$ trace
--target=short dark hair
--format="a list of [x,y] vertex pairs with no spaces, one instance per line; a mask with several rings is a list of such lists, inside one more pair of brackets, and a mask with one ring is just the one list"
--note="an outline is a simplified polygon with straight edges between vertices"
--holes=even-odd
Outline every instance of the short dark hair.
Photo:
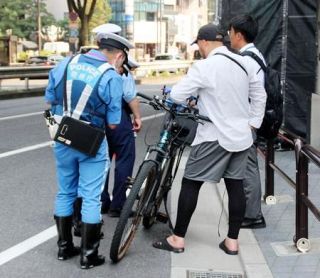
[[240,15],[231,19],[229,26],[229,29],[233,28],[236,33],[240,32],[243,35],[246,42],[250,43],[254,41],[258,33],[258,23],[252,16],[248,15]]

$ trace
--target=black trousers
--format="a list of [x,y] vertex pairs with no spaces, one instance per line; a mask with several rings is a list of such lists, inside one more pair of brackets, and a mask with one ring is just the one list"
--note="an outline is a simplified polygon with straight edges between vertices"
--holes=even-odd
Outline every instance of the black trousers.
[[[203,182],[183,178],[182,185],[179,197],[178,204],[177,221],[174,230],[174,234],[180,237],[185,237],[190,221],[197,204],[199,192]],[[239,234],[240,227],[244,217],[246,204],[245,193],[244,194],[243,184],[242,180],[231,179],[229,178],[224,178],[225,182],[229,199],[228,203],[229,215],[229,224],[228,237],[233,239],[237,239]]]

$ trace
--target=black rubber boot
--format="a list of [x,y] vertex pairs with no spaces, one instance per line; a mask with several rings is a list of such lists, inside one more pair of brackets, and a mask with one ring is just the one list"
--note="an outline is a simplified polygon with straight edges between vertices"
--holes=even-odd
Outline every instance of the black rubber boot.
[[72,257],[80,254],[80,247],[75,247],[73,243],[71,228],[72,230],[72,216],[64,217],[62,217],[54,216],[56,223],[58,234],[58,241],[57,243],[59,248],[58,253],[58,260],[65,260]]
[[73,208],[74,206],[73,220],[74,236],[79,237],[81,237],[81,214],[82,202],[82,198],[80,197],[78,197],[74,203]]
[[98,255],[98,251],[101,234],[101,223],[97,224],[93,224],[83,223],[82,221],[81,234],[82,234],[81,251],[80,264],[82,269],[88,269],[93,267],[96,266],[102,265],[105,261],[105,257],[100,255]]

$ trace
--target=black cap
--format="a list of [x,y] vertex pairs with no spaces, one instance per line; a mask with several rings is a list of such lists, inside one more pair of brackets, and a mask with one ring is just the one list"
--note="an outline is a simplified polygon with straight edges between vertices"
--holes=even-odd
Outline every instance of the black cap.
[[194,42],[193,41],[191,45],[197,43],[198,40],[214,41],[218,41],[222,42],[224,37],[222,32],[220,31],[219,30],[218,26],[215,25],[211,23],[210,23],[201,27],[198,32],[196,40]]

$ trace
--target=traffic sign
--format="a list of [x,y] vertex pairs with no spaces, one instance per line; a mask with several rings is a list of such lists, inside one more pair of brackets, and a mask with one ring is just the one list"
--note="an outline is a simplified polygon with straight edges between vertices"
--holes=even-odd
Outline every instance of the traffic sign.
[[75,12],[70,12],[69,15],[69,19],[72,21],[76,21],[78,17],[78,14]]
[[72,37],[78,37],[79,35],[79,30],[75,28],[70,28],[69,33],[71,38]]
[[69,43],[76,43],[78,40],[78,38],[74,37],[70,37],[69,39]]
[[79,25],[77,21],[69,21],[69,28],[72,29],[76,29],[80,26]]

